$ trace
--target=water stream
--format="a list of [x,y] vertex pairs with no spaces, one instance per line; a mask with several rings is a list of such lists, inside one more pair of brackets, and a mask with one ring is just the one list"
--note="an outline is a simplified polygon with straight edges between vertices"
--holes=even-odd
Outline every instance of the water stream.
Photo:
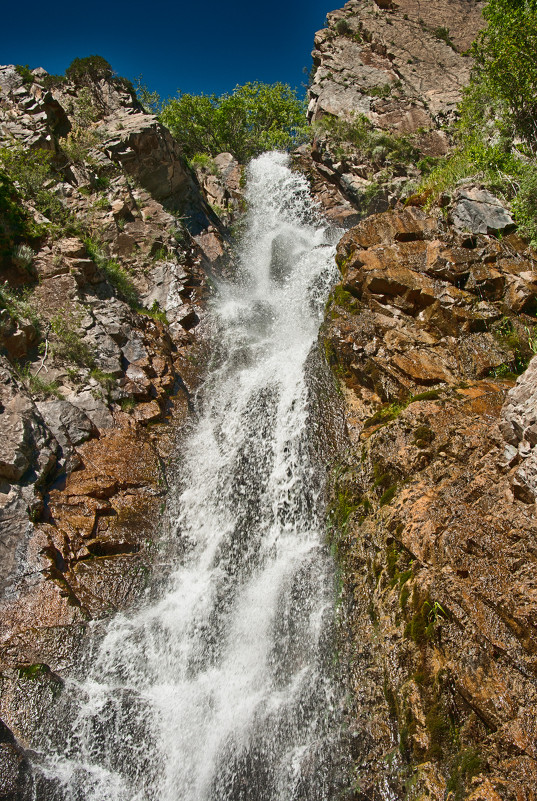
[[75,698],[62,746],[47,755],[47,773],[55,779],[64,801],[327,801],[332,795],[334,732],[338,730],[339,703],[329,668],[334,596],[333,570],[324,541],[321,483],[310,455],[306,362],[316,338],[327,294],[334,279],[334,235],[317,215],[304,177],[289,170],[286,155],[273,153],[258,158],[249,166],[247,196],[249,210],[235,279],[221,284],[211,311],[215,359],[199,400],[199,419],[183,449],[173,534],[179,545],[176,566],[160,599],[131,613],[116,615],[99,644],[85,679],[70,684]]

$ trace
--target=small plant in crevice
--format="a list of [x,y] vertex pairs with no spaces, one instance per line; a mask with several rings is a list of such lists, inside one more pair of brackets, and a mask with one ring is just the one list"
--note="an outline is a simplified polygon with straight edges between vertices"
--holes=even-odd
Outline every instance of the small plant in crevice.
[[165,325],[169,325],[169,321],[165,311],[161,309],[159,302],[155,300],[150,308],[142,307],[137,307],[138,313],[151,318],[160,322]]
[[120,406],[123,411],[127,413],[131,411],[136,407],[137,403],[136,399],[132,397],[126,397],[121,399]]
[[471,786],[472,779],[481,772],[483,765],[483,761],[478,750],[474,747],[466,747],[461,749],[452,762],[450,768],[450,774],[447,781],[446,789],[453,801],[462,801],[466,794],[467,788]]
[[416,587],[412,597],[412,605],[413,613],[410,621],[405,625],[404,636],[410,638],[418,645],[423,645],[434,638],[439,625],[448,620],[448,613],[440,603],[436,600],[432,601],[428,595],[424,598]]
[[52,163],[53,155],[51,151],[42,149],[30,150],[19,144],[0,148],[0,209],[3,204],[3,200],[10,188],[8,183],[6,188],[2,187],[3,183],[11,182],[11,189],[35,207],[50,223],[43,223],[38,226],[28,221],[28,225],[30,232],[37,236],[44,233],[50,227],[60,229],[67,224],[70,218],[70,214],[68,210],[50,187],[57,179]]
[[386,98],[390,96],[392,91],[392,85],[389,83],[373,87],[367,90],[368,96],[379,98]]
[[103,253],[101,247],[96,241],[90,238],[85,238],[84,242],[87,250],[90,257],[105,275],[108,281],[125,301],[134,309],[138,309],[141,305],[138,293],[132,280],[125,269],[115,260],[107,257]]
[[434,29],[433,32],[434,37],[439,40],[442,41],[450,47],[455,50],[455,46],[450,34],[449,28],[441,26]]
[[91,348],[84,340],[78,328],[80,322],[77,316],[71,312],[63,310],[52,317],[50,321],[51,341],[51,351],[54,357],[60,361],[84,367],[90,368],[94,367],[95,359]]
[[101,384],[106,395],[108,397],[113,388],[116,386],[116,378],[111,374],[103,371],[99,368],[94,367],[90,372],[90,377],[97,381]]
[[56,380],[48,381],[43,377],[38,374],[31,373],[31,364],[22,365],[17,363],[13,366],[18,377],[30,392],[34,395],[46,398],[51,397],[61,398],[62,396],[59,390],[59,384]]
[[40,331],[41,323],[41,319],[35,307],[35,303],[32,299],[32,293],[31,289],[16,290],[11,288],[7,281],[0,285],[0,309],[5,309],[13,320],[17,321],[26,320],[30,321],[38,333]]

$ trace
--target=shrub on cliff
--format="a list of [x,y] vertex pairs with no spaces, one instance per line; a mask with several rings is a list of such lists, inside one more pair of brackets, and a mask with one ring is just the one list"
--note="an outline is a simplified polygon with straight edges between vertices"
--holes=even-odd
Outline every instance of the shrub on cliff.
[[408,138],[404,136],[395,136],[387,132],[376,129],[366,116],[362,114],[358,114],[350,121],[326,115],[313,124],[313,133],[321,136],[328,135],[330,142],[335,143],[335,151],[337,158],[344,159],[347,154],[346,150],[350,146],[353,153],[358,154],[370,161],[377,168],[389,163],[409,163],[418,158],[419,152]]
[[0,168],[5,176],[3,180],[9,180],[17,192],[21,196],[47,218],[58,225],[65,225],[69,214],[59,198],[50,188],[50,184],[54,183],[54,174],[51,164],[53,153],[44,149],[30,150],[21,145],[17,145],[0,149]]
[[475,177],[512,204],[512,209],[521,231],[537,246],[537,171],[534,162],[537,151],[537,0],[488,0],[483,13],[488,24],[478,36],[471,49],[474,60],[470,84],[459,107],[460,117],[456,132],[458,143],[456,150],[423,181],[419,191],[429,198],[429,204],[434,203],[442,192],[451,190],[461,179]]
[[467,94],[466,105],[477,105],[481,110],[486,109],[493,114],[499,127],[509,136],[522,138],[534,154],[537,142],[537,0],[488,0],[483,13],[488,25],[478,36],[471,49],[474,62],[471,84]]
[[234,92],[221,95],[202,95],[182,94],[164,104],[160,118],[182,146],[184,154],[189,158],[198,153],[206,153],[214,157],[221,152],[230,152],[242,163],[265,151],[276,149],[284,150],[294,147],[306,137],[305,104],[291,87],[283,83],[268,84],[252,82],[235,88]]
[[112,68],[108,61],[102,57],[97,55],[94,55],[82,58],[75,58],[71,63],[65,72],[66,78],[76,84],[84,84],[91,82],[97,81],[103,78],[111,78],[113,73]]

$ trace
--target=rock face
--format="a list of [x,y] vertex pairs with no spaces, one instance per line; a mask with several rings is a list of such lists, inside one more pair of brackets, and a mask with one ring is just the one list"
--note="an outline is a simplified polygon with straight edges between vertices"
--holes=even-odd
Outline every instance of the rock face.
[[350,228],[339,243],[337,260],[342,274],[327,307],[320,341],[339,387],[348,440],[331,474],[329,530],[341,573],[340,640],[343,664],[349,675],[349,748],[354,762],[353,797],[362,801],[379,798],[440,801],[534,801],[537,784],[536,583],[534,565],[537,476],[537,324],[537,277],[534,254],[514,232],[513,219],[502,203],[483,187],[464,183],[432,213],[412,205],[421,159],[446,154],[451,144],[442,126],[452,120],[469,74],[470,60],[463,54],[483,24],[480,2],[353,1],[327,16],[327,27],[316,35],[309,112],[315,131],[313,146],[302,148],[296,162],[310,177],[312,188],[328,215]]
[[[513,234],[499,241],[484,234],[460,234],[442,219],[411,207],[369,217],[342,237],[337,253],[343,279],[333,292],[322,333],[326,353],[341,386],[350,448],[333,473],[332,536],[343,575],[342,638],[351,670],[355,704],[348,716],[360,799],[380,797],[390,788],[394,798],[532,800],[537,782],[536,584],[533,566],[536,525],[535,496],[535,425],[537,361],[534,357],[536,274],[527,246]],[[529,360],[529,367],[514,384],[510,371],[523,369]]]
[[[146,587],[165,499],[166,469],[173,437],[188,415],[190,395],[201,377],[201,350],[197,336],[208,291],[206,275],[224,252],[224,227],[205,199],[194,173],[188,168],[169,132],[154,117],[143,112],[130,89],[117,78],[80,85],[49,82],[45,70],[35,70],[33,83],[24,82],[14,67],[0,67],[0,141],[19,158],[15,187],[9,190],[22,210],[39,227],[21,235],[0,220],[7,244],[0,253],[4,282],[0,290],[0,518],[1,522],[0,609],[3,623],[0,638],[0,796],[26,799],[28,760],[23,748],[30,744],[29,709],[48,706],[61,686],[61,673],[75,664],[88,622],[130,605]],[[26,189],[24,163],[34,153],[51,166],[40,192],[48,198],[51,220],[37,208],[39,198]]]
[[[310,162],[302,156],[300,164],[310,175],[314,189],[329,216],[340,222],[353,223],[351,206],[362,215],[387,209],[408,189],[409,180],[420,177],[420,159],[447,154],[450,142],[443,127],[453,120],[464,87],[469,79],[471,61],[463,54],[483,24],[481,12],[484,3],[471,0],[441,0],[421,3],[416,0],[402,0],[396,3],[367,0],[351,0],[341,9],[327,15],[327,27],[316,34],[308,113],[316,133]],[[377,135],[370,138],[370,147],[364,147],[364,132],[351,129],[361,116]]]

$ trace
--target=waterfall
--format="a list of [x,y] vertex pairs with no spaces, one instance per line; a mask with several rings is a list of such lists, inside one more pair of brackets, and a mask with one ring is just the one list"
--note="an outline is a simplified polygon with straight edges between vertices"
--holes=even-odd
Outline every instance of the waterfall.
[[84,679],[71,681],[70,721],[62,721],[63,742],[46,755],[44,771],[64,801],[326,801],[331,797],[333,731],[337,731],[339,702],[330,673],[330,645],[334,600],[333,571],[323,533],[322,485],[310,456],[306,362],[316,338],[329,288],[335,278],[333,234],[318,216],[304,176],[290,171],[286,155],[272,152],[255,159],[248,169],[247,195],[248,209],[235,278],[221,283],[210,311],[215,354],[198,403],[199,417],[183,449],[177,484],[177,514],[172,533],[177,543],[177,563],[159,599],[128,613],[116,615],[97,644]]

